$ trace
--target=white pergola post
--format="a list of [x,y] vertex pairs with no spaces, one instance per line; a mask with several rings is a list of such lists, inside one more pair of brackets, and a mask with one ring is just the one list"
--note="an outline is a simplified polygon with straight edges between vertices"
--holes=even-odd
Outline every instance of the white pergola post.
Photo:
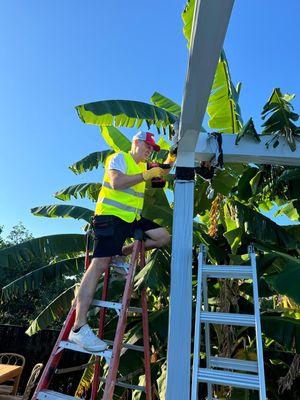
[[170,302],[168,349],[167,362],[167,385],[166,400],[190,400],[191,343],[192,297],[192,250],[193,228],[194,194],[194,186],[193,171],[195,160],[195,150],[218,60],[223,44],[233,5],[234,0],[196,0],[189,59],[179,131],[179,138],[175,187],[175,199],[173,225]]

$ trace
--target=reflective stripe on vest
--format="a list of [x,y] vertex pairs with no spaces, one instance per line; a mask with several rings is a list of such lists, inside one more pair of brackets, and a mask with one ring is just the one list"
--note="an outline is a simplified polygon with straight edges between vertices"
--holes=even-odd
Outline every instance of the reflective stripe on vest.
[[128,206],[125,205],[121,203],[114,200],[109,199],[105,198],[104,198],[98,202],[101,203],[102,203],[116,207],[122,210],[136,213],[140,215],[141,215],[142,211],[142,209],[138,209]]
[[[125,188],[127,189],[117,189],[118,192],[122,192],[133,195],[137,197],[142,198],[144,197],[144,194],[136,191],[130,188]],[[114,190],[116,190],[112,188],[109,182],[103,182],[102,186],[104,186],[110,189]]]

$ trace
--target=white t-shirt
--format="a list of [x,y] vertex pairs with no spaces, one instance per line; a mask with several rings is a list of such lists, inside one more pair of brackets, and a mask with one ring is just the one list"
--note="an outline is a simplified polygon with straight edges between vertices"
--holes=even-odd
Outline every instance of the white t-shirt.
[[125,174],[126,172],[126,164],[124,156],[122,153],[118,153],[112,157],[108,166],[109,171],[110,170],[112,169],[117,170]]

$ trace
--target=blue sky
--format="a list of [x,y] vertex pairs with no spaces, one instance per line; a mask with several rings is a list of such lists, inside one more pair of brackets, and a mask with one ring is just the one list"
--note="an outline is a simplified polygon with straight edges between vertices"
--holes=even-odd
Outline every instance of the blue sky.
[[[67,167],[92,152],[105,148],[97,127],[84,125],[77,117],[74,106],[92,101],[111,99],[132,99],[148,102],[153,92],[157,90],[181,104],[188,54],[182,33],[181,12],[186,2],[179,0],[84,1],[58,0],[43,2],[36,0],[24,1],[11,0],[0,4],[0,33],[1,37],[0,56],[0,107],[1,111],[0,172],[1,183],[0,198],[0,225],[4,225],[6,235],[11,228],[21,220],[35,237],[49,234],[79,231],[83,223],[71,220],[37,218],[30,214],[30,207],[59,203],[52,195],[55,191],[76,183],[101,180],[102,173],[98,170],[77,177]],[[243,82],[240,102],[244,121],[253,115],[258,131],[261,123],[259,114],[273,88],[280,87],[286,93],[300,94],[299,65],[299,0],[290,0],[284,4],[281,0],[236,0],[224,47],[229,61],[233,82]],[[299,112],[300,102],[298,96],[294,102],[295,109]],[[69,202],[89,206],[87,202],[73,201]]]

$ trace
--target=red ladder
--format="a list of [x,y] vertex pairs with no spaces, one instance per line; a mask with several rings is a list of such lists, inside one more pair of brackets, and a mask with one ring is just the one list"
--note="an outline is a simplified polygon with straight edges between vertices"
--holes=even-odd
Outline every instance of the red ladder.
[[[145,391],[146,400],[152,400],[151,391],[150,352],[149,338],[148,319],[147,296],[145,287],[142,291],[141,298],[141,309],[129,306],[132,293],[135,273],[138,261],[140,261],[140,268],[145,267],[145,254],[142,231],[136,230],[133,250],[126,279],[125,287],[121,303],[111,302],[107,301],[110,272],[110,267],[105,271],[101,300],[94,300],[91,304],[102,308],[100,309],[98,335],[103,340],[105,317],[107,308],[112,308],[119,312],[119,317],[114,340],[112,347],[100,352],[89,352],[77,345],[68,341],[68,337],[75,320],[76,311],[76,307],[72,306],[57,340],[32,398],[34,400],[49,400],[78,399],[78,398],[59,393],[48,389],[54,374],[59,371],[58,366],[64,349],[77,351],[97,356],[94,371],[94,379],[92,385],[91,396],[91,400],[95,400],[98,392],[100,380],[105,382],[104,392],[102,400],[112,400],[116,385],[129,389]],[[124,334],[126,328],[127,316],[130,311],[142,313],[143,333],[143,344],[145,375],[145,386],[140,386],[134,385],[124,382],[118,382],[117,375],[122,347],[127,347],[134,350],[140,350],[140,346],[131,345],[129,346],[123,343]],[[106,378],[100,377],[100,366],[98,361],[100,357],[104,357],[109,367]],[[89,268],[89,240],[90,236],[88,233],[86,245],[85,268]]]

